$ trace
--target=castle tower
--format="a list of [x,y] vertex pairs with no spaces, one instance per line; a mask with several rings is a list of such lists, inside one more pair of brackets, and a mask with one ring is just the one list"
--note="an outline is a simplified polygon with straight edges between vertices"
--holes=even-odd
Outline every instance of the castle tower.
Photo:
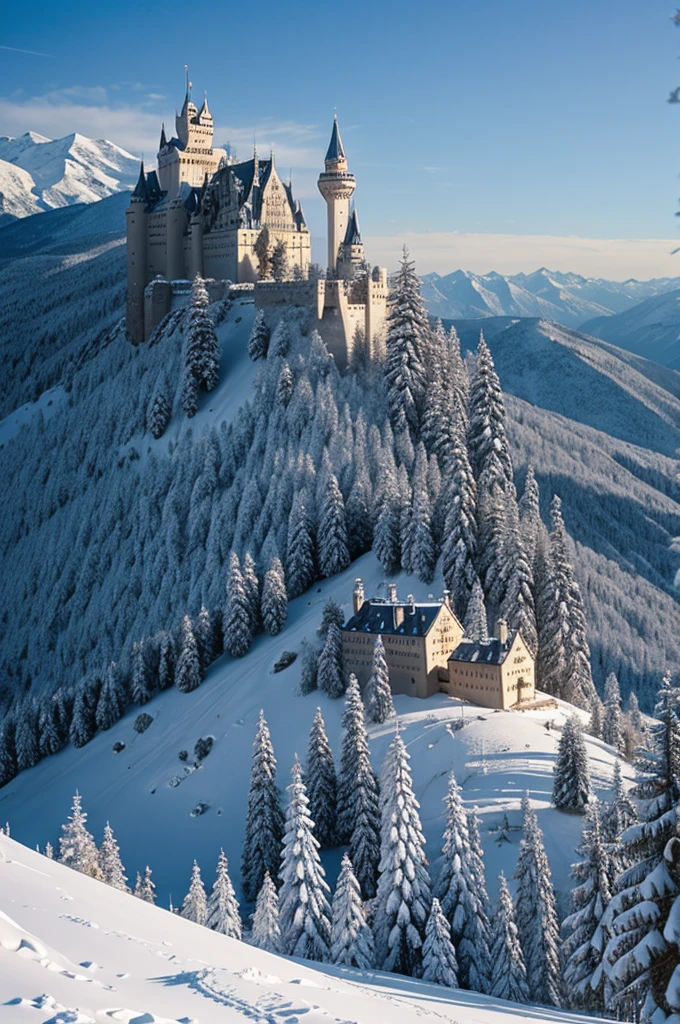
[[325,171],[320,174],[318,181],[318,188],[327,204],[328,218],[328,271],[330,277],[336,277],[339,250],[345,239],[349,221],[350,200],[356,188],[355,176],[347,171],[348,166],[338,126],[337,117],[335,115],[330,142],[325,158]]
[[148,191],[144,166],[142,162],[137,184],[132,194],[130,204],[126,212],[127,268],[128,283],[127,292],[127,307],[126,320],[129,334],[133,344],[138,344],[144,340],[144,291],[147,280],[147,221]]

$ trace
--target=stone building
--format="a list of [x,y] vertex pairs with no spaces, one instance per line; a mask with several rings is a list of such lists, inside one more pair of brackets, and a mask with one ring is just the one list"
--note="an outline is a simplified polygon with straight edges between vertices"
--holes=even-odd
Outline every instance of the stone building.
[[165,308],[165,297],[171,294],[169,288],[146,289],[154,281],[170,282],[191,279],[196,275],[222,282],[254,282],[258,275],[258,260],[254,249],[263,227],[267,229],[271,246],[282,240],[290,273],[306,278],[311,256],[311,243],[301,206],[294,198],[291,183],[280,180],[273,156],[262,160],[255,150],[252,159],[236,163],[224,150],[213,148],[213,120],[206,97],[199,111],[192,100],[189,82],[181,111],[176,117],[176,135],[168,140],[162,127],[156,169],[145,174],[143,164],[126,216],[128,290],[127,299],[127,328],[133,343],[144,341],[170,307]]
[[465,637],[463,628],[451,608],[447,591],[440,602],[416,603],[410,595],[405,602],[398,600],[395,585],[388,586],[388,599],[365,599],[362,581],[357,578],[353,595],[353,614],[342,630],[342,646],[345,671],[356,675],[362,687],[371,676],[374,646],[377,637],[382,636],[393,693],[425,698],[440,691],[485,707],[507,709],[534,701],[535,694],[535,661],[518,632],[509,632],[504,621],[499,619],[496,637],[477,642]]
[[394,693],[425,698],[439,691],[450,653],[459,645],[464,632],[450,605],[447,593],[441,602],[416,603],[410,595],[405,602],[398,600],[395,585],[390,585],[387,599],[365,599],[362,582],[357,579],[353,596],[354,614],[342,629],[342,647],[345,671],[356,675],[363,686],[371,676],[374,644],[378,635],[382,636],[389,670],[391,688]]

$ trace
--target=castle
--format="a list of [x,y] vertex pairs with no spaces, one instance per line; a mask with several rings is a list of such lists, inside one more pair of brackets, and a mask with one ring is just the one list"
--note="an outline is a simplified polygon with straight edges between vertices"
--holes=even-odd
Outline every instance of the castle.
[[[386,269],[367,266],[356,209],[350,204],[356,187],[355,175],[350,173],[336,117],[318,186],[327,205],[328,257],[325,276],[311,271],[311,240],[300,203],[294,199],[291,182],[281,181],[272,154],[265,160],[254,150],[252,159],[239,163],[224,150],[213,147],[214,127],[206,96],[199,111],[192,99],[188,77],[183,105],[175,120],[176,135],[169,140],[162,126],[156,169],[146,173],[143,165],[126,214],[128,290],[127,295],[127,329],[135,345],[147,339],[172,306],[174,297],[187,294],[186,282],[197,274],[206,279],[212,300],[226,294],[230,284],[253,284],[255,306],[294,305],[310,308],[316,316],[317,327],[341,369],[347,365],[357,344],[363,345],[369,358],[381,355],[388,288]],[[277,281],[260,275],[262,249],[268,245],[270,254],[278,242],[285,254],[285,271]]]

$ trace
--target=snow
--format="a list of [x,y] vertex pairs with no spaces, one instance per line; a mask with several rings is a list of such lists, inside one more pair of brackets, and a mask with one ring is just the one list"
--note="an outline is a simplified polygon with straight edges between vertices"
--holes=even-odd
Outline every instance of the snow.
[[[380,1024],[408,1024],[421,1018],[475,1024],[519,1024],[527,1021],[574,1022],[592,1019],[547,1009],[527,1007],[392,975],[317,965],[278,957],[196,925],[47,860],[13,840],[0,835],[0,966],[0,1024],[213,1024],[236,1024],[247,1019],[273,1024],[330,1024],[334,1021]],[[98,964],[98,971],[83,970],[84,962]]]
[[4,445],[16,435],[24,424],[28,423],[35,415],[41,413],[46,423],[66,397],[66,393],[63,386],[59,385],[44,392],[37,401],[27,403],[8,415],[0,421],[0,446]]

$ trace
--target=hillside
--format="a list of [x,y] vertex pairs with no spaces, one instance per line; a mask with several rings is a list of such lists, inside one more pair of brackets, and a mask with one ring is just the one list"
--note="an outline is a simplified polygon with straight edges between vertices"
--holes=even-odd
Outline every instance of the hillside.
[[92,203],[134,185],[139,171],[139,160],[107,140],[93,140],[75,133],[53,141],[30,131],[18,138],[0,137],[0,224],[41,212],[78,203]]
[[519,1024],[523,1022],[585,1022],[591,1018],[513,1004],[379,972],[359,972],[274,956],[205,929],[71,871],[2,836],[0,845],[0,1022],[7,1024],[34,1020],[54,1024],[94,1024],[105,1020],[133,1024],[229,1024],[253,1020],[270,1024],[324,1024],[329,1021],[382,1024],[409,1024],[423,1017],[456,1023],[462,1020],[483,1024]]
[[627,310],[642,300],[678,288],[679,279],[661,279],[642,282],[634,280],[615,282],[600,279],[584,278],[576,274],[541,269],[531,274],[502,275],[494,272],[485,275],[459,270],[445,276],[434,273],[423,276],[423,293],[431,315],[447,319],[507,316],[522,317],[537,317],[558,322],[570,327],[577,327],[593,317],[604,317]]
[[661,295],[649,298],[630,309],[609,317],[597,317],[583,324],[582,329],[585,333],[598,337],[629,351],[680,371],[680,290],[673,290]]

